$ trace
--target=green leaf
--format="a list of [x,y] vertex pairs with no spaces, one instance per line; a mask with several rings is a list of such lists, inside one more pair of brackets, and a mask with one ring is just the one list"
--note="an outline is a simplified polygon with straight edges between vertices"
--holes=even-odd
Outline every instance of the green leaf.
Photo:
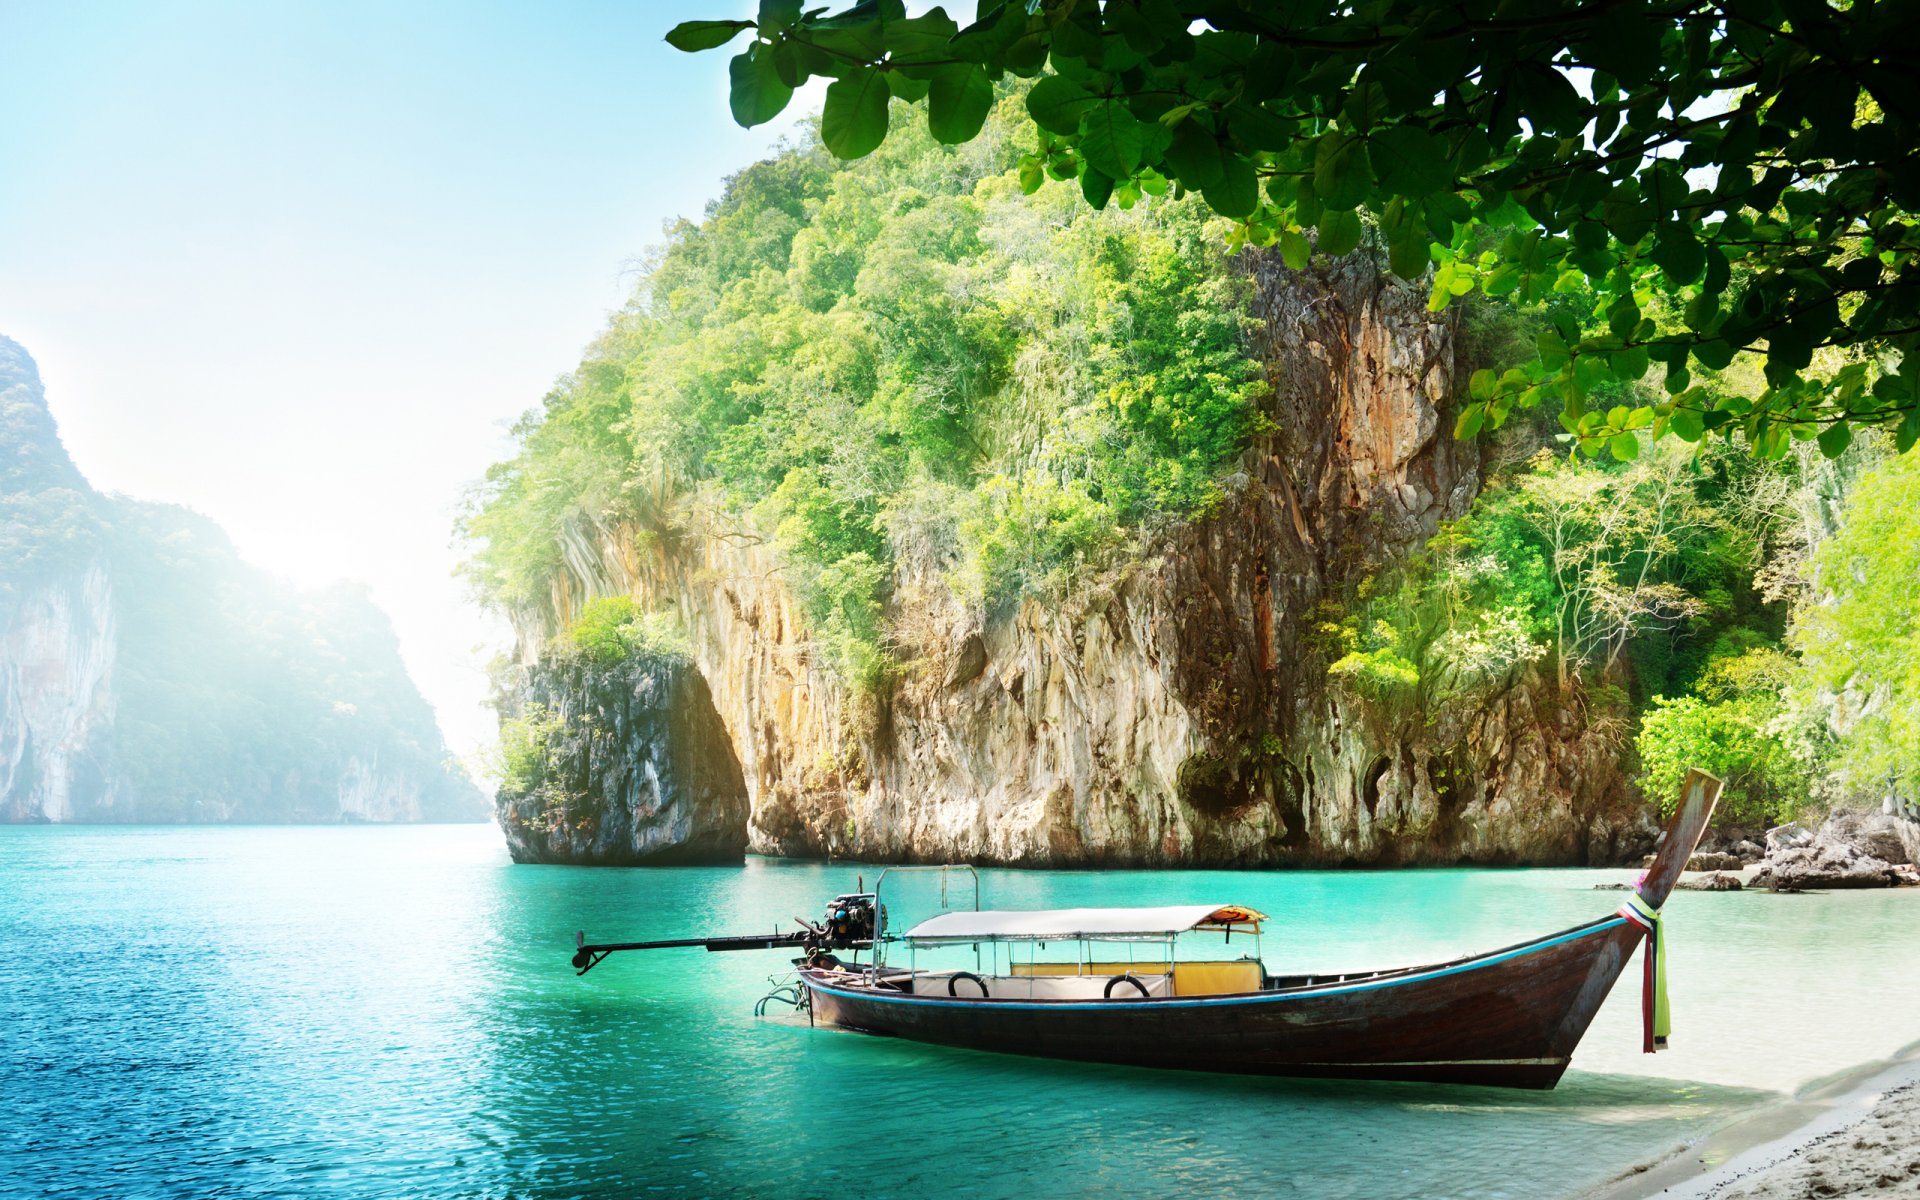
[[1650,368],[1650,362],[1647,350],[1643,347],[1638,347],[1613,354],[1609,357],[1609,364],[1616,379],[1624,383],[1635,383],[1644,377]]
[[862,68],[828,85],[821,120],[821,141],[836,157],[849,160],[864,157],[879,146],[887,134],[889,90],[885,78],[877,68]]
[[926,98],[930,90],[930,80],[923,78],[917,78],[901,70],[896,69],[885,73],[883,77],[886,82],[891,96],[911,103],[920,101]]
[[1370,161],[1382,188],[1397,196],[1415,198],[1443,188],[1452,181],[1446,142],[1413,125],[1395,125],[1373,134],[1369,140]]
[[688,52],[702,51],[724,45],[742,30],[754,27],[754,22],[742,20],[696,20],[681,23],[667,33],[664,39],[676,49]]
[[1295,271],[1304,270],[1310,262],[1311,246],[1307,239],[1299,232],[1291,229],[1284,229],[1279,232],[1278,238],[1280,250],[1283,261],[1288,268]]
[[757,25],[763,33],[771,34],[786,30],[799,21],[802,12],[803,0],[761,0],[757,16]]
[[1522,61],[1510,77],[1510,85],[1521,102],[1521,110],[1538,127],[1568,138],[1577,135],[1588,120],[1588,106],[1565,74],[1542,62]]
[[1220,145],[1214,134],[1198,121],[1185,121],[1174,127],[1165,154],[1166,169],[1190,189],[1203,189],[1221,182],[1224,157],[1231,152]]
[[1514,291],[1524,279],[1524,272],[1518,265],[1511,263],[1503,263],[1484,278],[1482,286],[1485,293],[1489,296],[1502,296]]
[[1059,75],[1049,75],[1036,82],[1028,94],[1026,103],[1029,113],[1042,128],[1052,133],[1068,135],[1077,133],[1082,115],[1097,99],[1078,84]]
[[1221,215],[1238,220],[1250,216],[1258,206],[1260,193],[1258,180],[1251,162],[1241,156],[1223,148],[1220,177],[1218,181],[1201,189],[1208,205]]
[[1457,440],[1471,440],[1482,430],[1486,415],[1485,405],[1480,403],[1472,403],[1463,408],[1457,421],[1454,435]]
[[1421,276],[1430,262],[1430,243],[1424,229],[1416,222],[1408,221],[1394,229],[1388,239],[1389,265],[1392,273],[1404,279],[1415,280]]
[[1607,443],[1614,459],[1623,462],[1632,461],[1638,457],[1640,450],[1639,440],[1636,434],[1629,432],[1623,432],[1612,437]]
[[1825,457],[1831,459],[1839,457],[1848,447],[1852,439],[1852,430],[1850,424],[1843,420],[1829,425],[1819,434],[1817,439],[1820,450]]
[[1699,412],[1689,408],[1676,407],[1669,417],[1669,427],[1678,437],[1689,443],[1698,442],[1705,432],[1705,421]]
[[1732,361],[1736,352],[1736,347],[1725,339],[1714,339],[1698,343],[1693,349],[1694,357],[1707,369],[1717,371],[1725,369]]
[[1322,136],[1316,146],[1312,178],[1316,193],[1322,203],[1330,207],[1349,208],[1356,206],[1365,198],[1373,181],[1373,174],[1364,140],[1335,130]]
[[1031,195],[1037,191],[1044,181],[1044,162],[1036,156],[1028,155],[1020,160],[1018,171],[1019,182],[1024,194]]
[[1092,207],[1097,210],[1104,209],[1114,190],[1114,179],[1089,163],[1083,169],[1080,180],[1083,196]]
[[1091,164],[1114,178],[1128,178],[1138,168],[1145,137],[1144,127],[1121,101],[1103,100],[1089,107],[1083,115],[1077,146],[1083,157]]
[[1341,257],[1353,251],[1361,242],[1363,230],[1358,214],[1353,209],[1344,209],[1337,211],[1323,213],[1318,226],[1318,250],[1333,257]]
[[944,69],[932,79],[929,92],[928,111],[929,130],[936,140],[945,144],[961,144],[971,140],[981,129],[993,103],[993,86],[987,72],[981,67],[971,64],[959,64]]
[[1556,370],[1565,364],[1569,356],[1568,348],[1565,340],[1558,331],[1551,329],[1542,329],[1536,336],[1536,347],[1543,365],[1550,370]]
[[1920,438],[1920,406],[1908,410],[1896,432],[1895,439],[1896,452],[1903,454],[1910,450]]
[[793,88],[782,79],[776,67],[771,47],[758,43],[732,59],[729,66],[730,86],[729,101],[732,114],[739,125],[750,128],[770,121],[784,109],[791,98]]
[[1700,278],[1706,268],[1706,253],[1690,227],[1677,221],[1658,226],[1655,243],[1651,256],[1654,263],[1661,268],[1670,284],[1688,284]]
[[[1256,150],[1279,151],[1289,148],[1298,131],[1298,122],[1282,118],[1262,106],[1242,100],[1230,106],[1224,113],[1228,128],[1233,136],[1246,146]],[[1110,7],[1109,12],[1121,11]]]

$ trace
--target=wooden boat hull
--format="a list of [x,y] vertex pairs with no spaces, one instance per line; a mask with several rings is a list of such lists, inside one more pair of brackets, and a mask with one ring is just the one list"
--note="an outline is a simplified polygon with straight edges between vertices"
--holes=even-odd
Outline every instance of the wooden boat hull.
[[1267,1075],[1446,1082],[1542,1089],[1554,1087],[1597,1010],[1645,933],[1640,926],[1616,915],[1572,930],[1476,957],[1341,982],[1324,982],[1237,995],[1119,1000],[1001,1000],[908,995],[807,968],[801,972],[816,1023],[942,1045],[1035,1056],[1161,1068]]

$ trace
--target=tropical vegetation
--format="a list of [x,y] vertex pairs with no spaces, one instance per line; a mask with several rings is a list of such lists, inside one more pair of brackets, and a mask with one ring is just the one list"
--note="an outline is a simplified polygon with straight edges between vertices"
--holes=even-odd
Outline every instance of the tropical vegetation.
[[[1153,0],[985,0],[964,29],[940,7],[910,18],[901,0],[807,7],[798,0],[762,0],[755,20],[687,20],[666,35],[680,50],[705,51],[748,36],[729,66],[732,115],[749,127],[774,118],[809,78],[827,78],[820,136],[831,154],[858,159],[904,133],[888,97],[926,105],[925,130],[945,144],[978,137],[1000,80],[1029,79],[1022,188],[1066,180],[1095,209],[1162,189],[1196,192],[1233,225],[1231,243],[1275,244],[1296,267],[1313,251],[1345,254],[1376,226],[1394,273],[1431,282],[1434,308],[1473,290],[1530,303],[1574,289],[1591,298],[1538,333],[1535,355],[1477,383],[1460,419],[1463,434],[1544,403],[1588,452],[1629,452],[1641,427],[1695,441],[1713,430],[1739,430],[1758,454],[1778,460],[1803,439],[1837,456],[1861,427],[1888,430],[1902,451],[1920,440],[1920,374],[1909,363],[1920,338],[1920,153],[1920,82],[1904,57],[1920,35],[1920,7],[1910,4],[1826,4],[1781,0],[1543,0],[1518,7],[1486,0],[1382,0],[1364,5]],[[1763,366],[1754,387],[1734,393],[1696,385],[1747,352]],[[1656,365],[1665,388],[1624,407],[1592,402],[1608,382],[1636,383]]]

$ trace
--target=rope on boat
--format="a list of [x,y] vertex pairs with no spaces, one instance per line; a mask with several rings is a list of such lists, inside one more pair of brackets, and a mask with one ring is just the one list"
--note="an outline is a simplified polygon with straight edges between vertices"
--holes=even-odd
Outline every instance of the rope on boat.
[[1670,1031],[1670,1016],[1666,975],[1666,959],[1661,912],[1636,894],[1631,894],[1617,912],[1648,932],[1644,958],[1642,1011],[1643,1019],[1643,1053],[1654,1053],[1667,1048]]
[[806,992],[797,982],[778,985],[754,1004],[753,1014],[757,1017],[764,1017],[770,1003],[776,1002],[785,1004],[797,1010],[808,1007]]

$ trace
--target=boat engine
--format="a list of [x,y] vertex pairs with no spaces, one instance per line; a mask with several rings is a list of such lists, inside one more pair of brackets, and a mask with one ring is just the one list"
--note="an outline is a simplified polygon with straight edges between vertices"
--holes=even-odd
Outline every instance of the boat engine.
[[838,895],[826,907],[825,919],[819,930],[825,949],[840,949],[863,948],[873,943],[876,930],[876,898],[870,892]]

